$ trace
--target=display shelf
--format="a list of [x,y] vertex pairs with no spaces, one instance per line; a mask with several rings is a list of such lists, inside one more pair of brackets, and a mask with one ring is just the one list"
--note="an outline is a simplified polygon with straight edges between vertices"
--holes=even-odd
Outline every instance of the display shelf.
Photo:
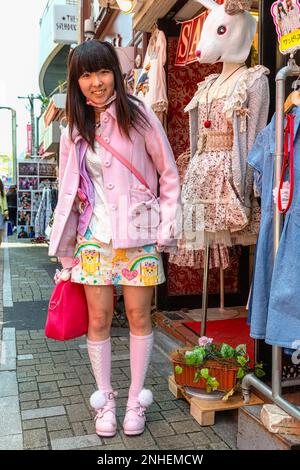
[[17,233],[19,238],[33,238],[35,235],[34,231],[35,219],[41,200],[43,189],[50,186],[57,181],[57,164],[53,162],[37,161],[24,161],[18,163],[17,188]]

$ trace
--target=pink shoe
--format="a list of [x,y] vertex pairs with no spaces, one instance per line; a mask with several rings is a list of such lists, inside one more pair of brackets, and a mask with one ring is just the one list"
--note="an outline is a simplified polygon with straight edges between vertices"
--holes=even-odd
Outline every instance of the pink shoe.
[[90,403],[92,407],[96,410],[95,422],[96,430],[97,435],[104,437],[113,437],[116,433],[117,428],[116,413],[116,408],[115,397],[117,396],[117,392],[111,392],[105,393],[99,390],[91,395],[90,399]]
[[146,407],[148,407],[153,401],[153,396],[150,390],[143,389],[139,394],[136,401],[129,399],[127,404],[126,413],[123,424],[124,434],[129,435],[138,435],[144,432],[145,423],[146,419],[145,414]]

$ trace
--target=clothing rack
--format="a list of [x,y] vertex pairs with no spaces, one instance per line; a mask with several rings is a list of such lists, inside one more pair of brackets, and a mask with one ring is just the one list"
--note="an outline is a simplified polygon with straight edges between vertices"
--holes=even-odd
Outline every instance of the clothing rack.
[[[282,387],[289,384],[282,384],[282,348],[278,346],[272,346],[272,383],[271,388],[260,380],[252,373],[245,376],[242,382],[242,392],[245,403],[249,403],[250,395],[250,388],[252,387],[256,389],[293,417],[300,419],[300,408],[292,404],[287,400],[282,397]],[[276,78],[276,146],[274,174],[275,187],[279,187],[283,156],[284,130],[284,125],[285,117],[284,113],[285,91],[285,86],[286,78],[294,76],[300,77],[300,68],[296,63],[292,53],[287,65],[278,71]],[[283,216],[278,210],[277,206],[275,203],[274,212],[274,261],[276,256],[279,244],[283,222]]]

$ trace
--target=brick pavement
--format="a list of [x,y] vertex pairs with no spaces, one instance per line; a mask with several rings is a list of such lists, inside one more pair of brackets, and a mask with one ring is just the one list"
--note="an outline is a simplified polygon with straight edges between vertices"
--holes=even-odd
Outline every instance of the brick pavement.
[[[40,307],[44,301],[46,306],[53,287],[52,273],[55,269],[47,256],[47,247],[42,245],[31,246],[28,240],[21,242],[13,241],[0,249],[0,281],[3,275],[3,252],[9,252],[13,307],[2,307],[3,299],[2,290],[0,294],[0,326],[2,326],[2,346],[0,380],[0,449],[95,449],[99,450],[162,449],[229,449],[235,447],[231,436],[229,447],[224,441],[224,436],[220,437],[217,426],[202,427],[189,415],[189,405],[183,400],[177,400],[168,390],[167,378],[171,370],[171,366],[161,347],[155,346],[152,363],[147,376],[146,385],[153,391],[155,402],[148,408],[146,428],[143,435],[134,437],[125,436],[122,430],[122,420],[124,416],[127,395],[130,379],[128,332],[126,328],[113,329],[112,342],[112,386],[120,392],[117,398],[118,433],[114,438],[99,438],[95,433],[93,421],[94,412],[89,405],[89,397],[96,387],[88,357],[85,337],[62,343],[45,338],[43,329],[37,325],[36,329],[23,327],[15,316],[9,324],[9,315],[18,304],[25,310],[27,305]],[[163,333],[156,333],[156,339]]]

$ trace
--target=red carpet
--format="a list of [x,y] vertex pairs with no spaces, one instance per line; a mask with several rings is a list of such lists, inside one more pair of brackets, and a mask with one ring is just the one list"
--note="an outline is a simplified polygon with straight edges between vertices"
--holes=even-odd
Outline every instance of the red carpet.
[[[226,343],[234,347],[240,344],[246,344],[248,354],[251,360],[254,360],[254,340],[250,336],[250,328],[246,322],[247,318],[236,318],[238,319],[210,321],[207,321],[206,336],[213,338],[213,343]],[[192,321],[190,322],[185,322],[182,324],[195,333],[200,336],[201,322]]]

